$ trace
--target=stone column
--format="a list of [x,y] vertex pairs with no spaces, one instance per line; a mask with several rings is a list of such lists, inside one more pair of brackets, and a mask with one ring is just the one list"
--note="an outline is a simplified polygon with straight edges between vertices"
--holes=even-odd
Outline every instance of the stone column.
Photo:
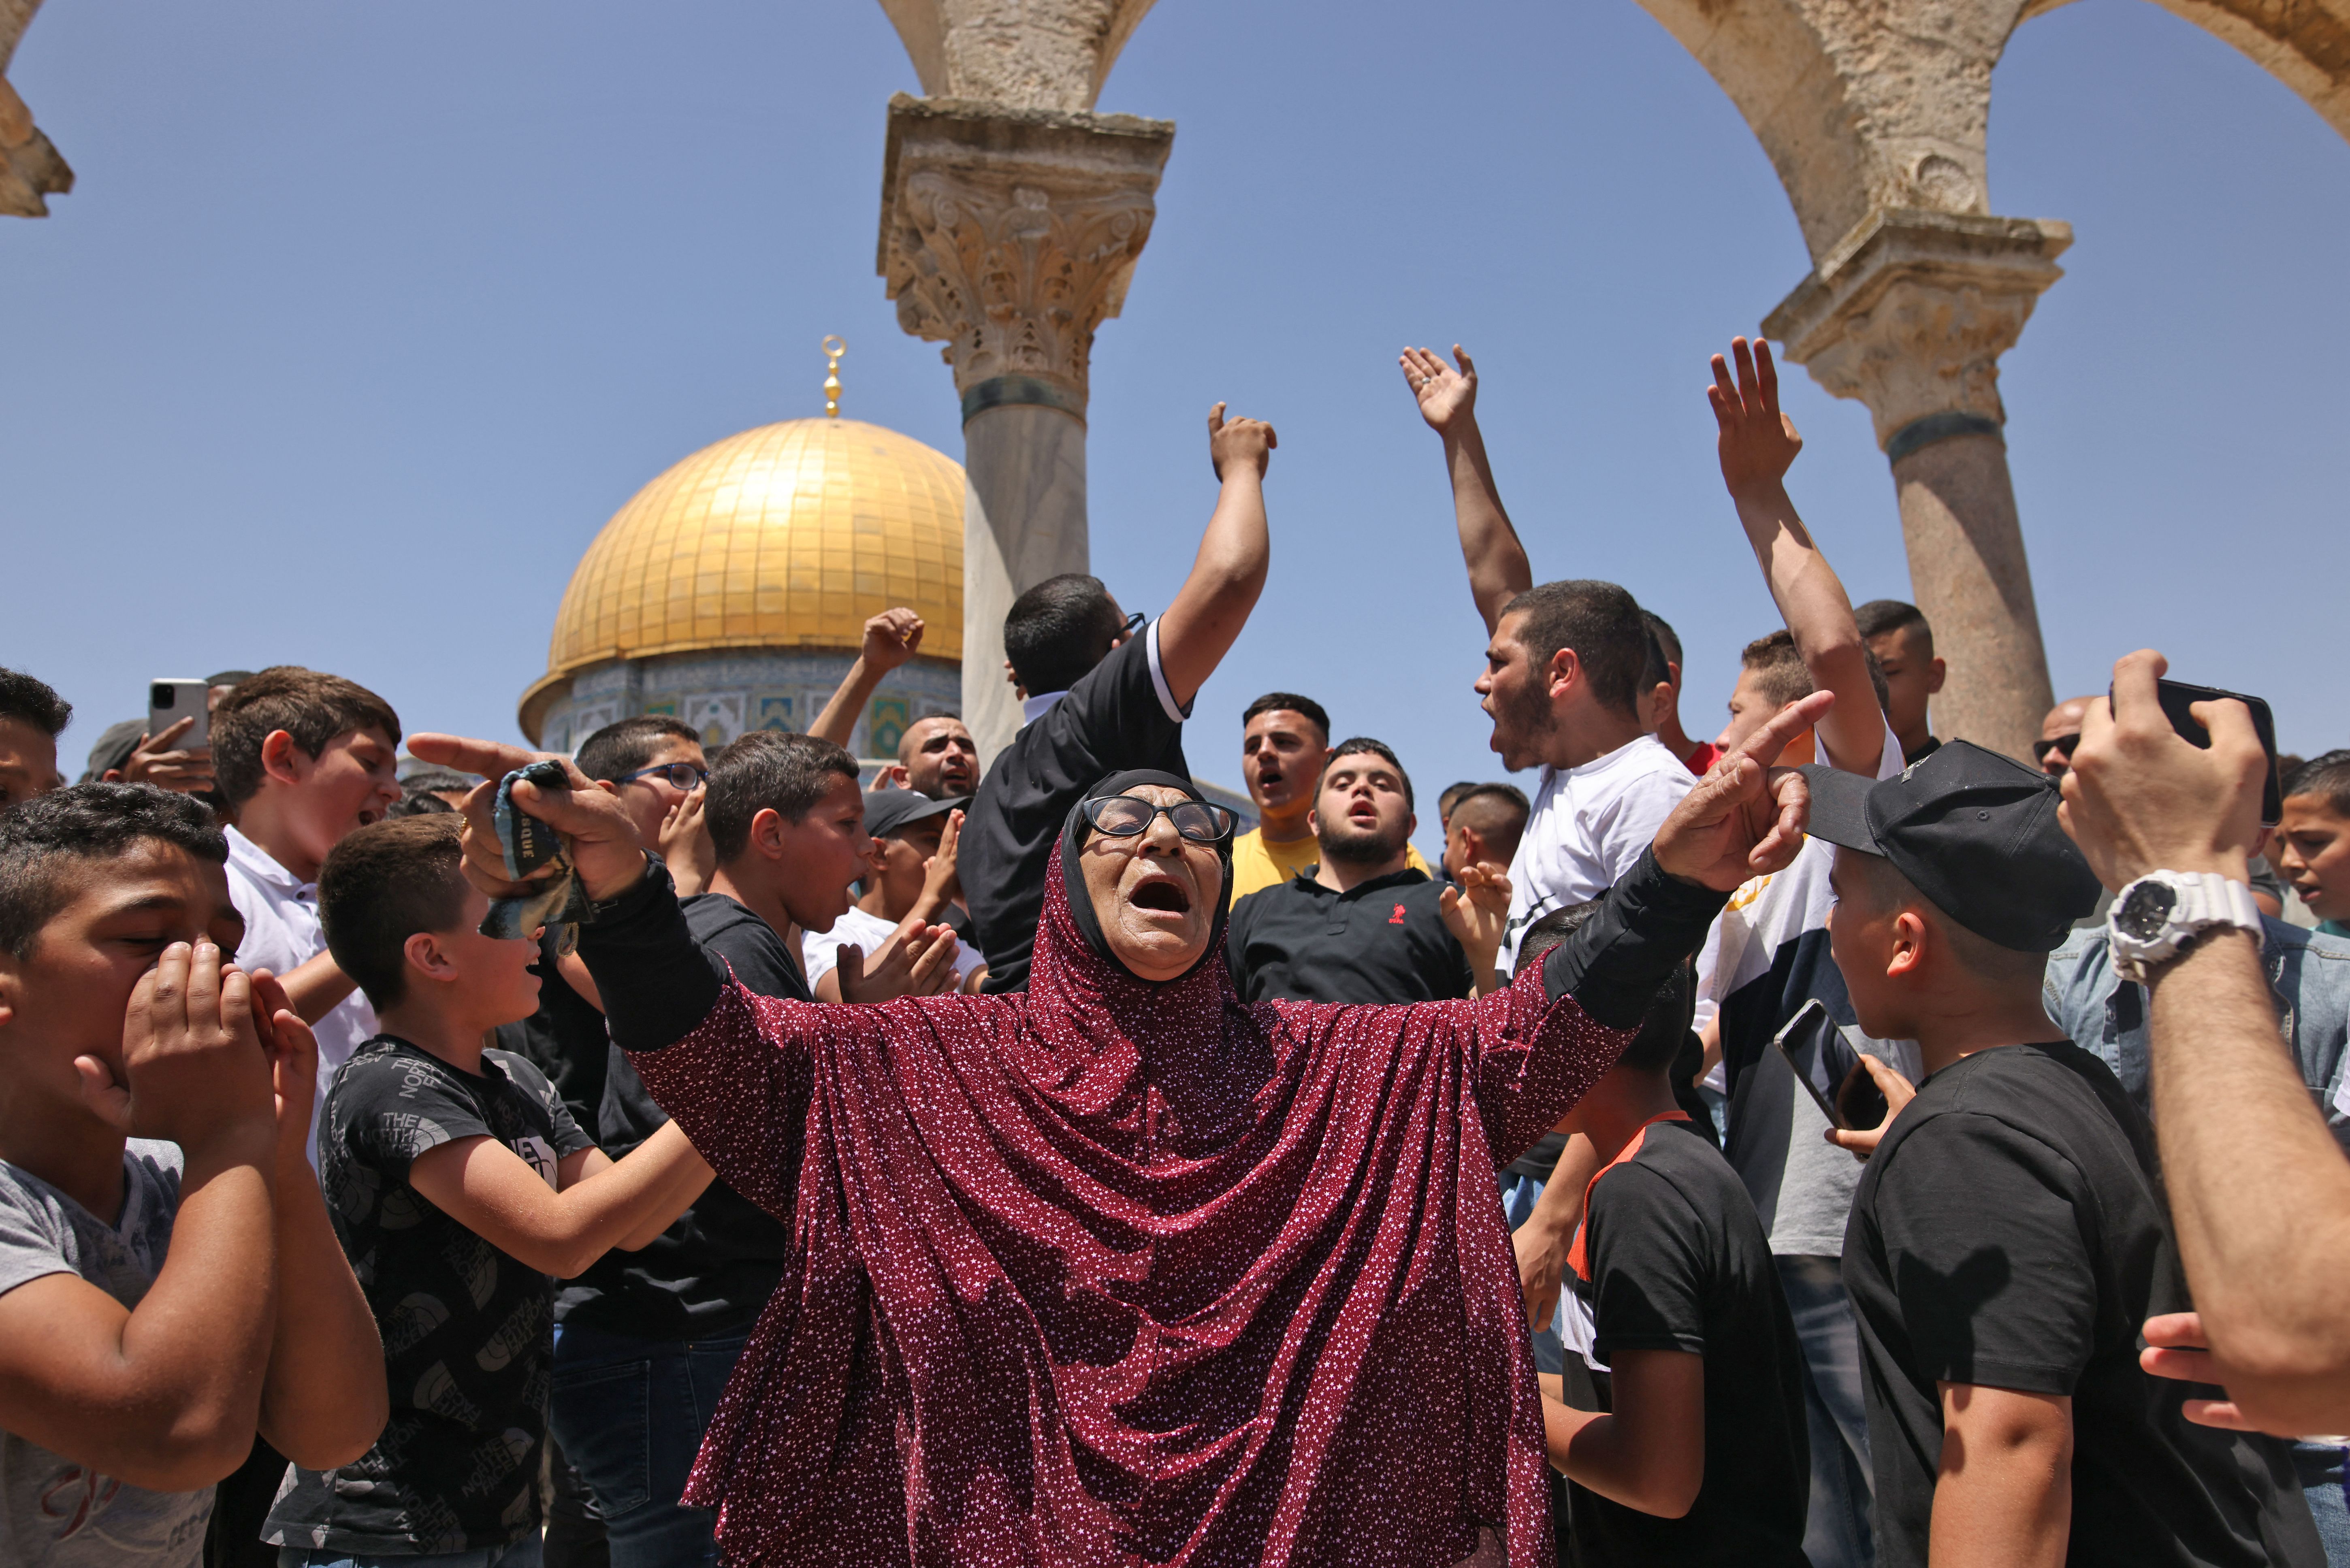
[[1934,731],[2024,759],[2053,697],[2003,440],[2004,410],[1997,391],[1997,358],[2016,342],[2040,293],[2063,275],[2053,260],[2072,242],[2069,224],[1895,209],[1875,212],[1822,259],[1815,272],[1766,318],[1762,330],[1831,393],[1866,402],[1895,479],[1915,600],[1930,623],[1950,675],[1934,705]]
[[891,99],[884,173],[879,266],[904,331],[941,343],[962,400],[968,480],[963,587],[962,711],[986,764],[1020,726],[1019,701],[1003,677],[1003,621],[1016,595],[1053,575],[1088,570],[1085,447],[1089,357],[1095,328],[1118,313],[1155,213],[1155,192],[1175,131],[1171,122],[950,99],[918,99],[900,94]]
[[[47,216],[47,195],[67,192],[73,187],[74,172],[35,123],[32,113],[4,75],[0,75],[0,214],[31,217]],[[0,71],[5,69],[16,40],[5,34],[6,15],[0,15]],[[32,7],[26,7],[22,19],[28,21]]]

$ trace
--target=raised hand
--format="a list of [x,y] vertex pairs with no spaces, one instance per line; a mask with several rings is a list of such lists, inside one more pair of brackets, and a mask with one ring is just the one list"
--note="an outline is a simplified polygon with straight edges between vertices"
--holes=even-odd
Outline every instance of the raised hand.
[[1706,390],[1719,426],[1718,454],[1726,485],[1732,494],[1778,485],[1802,449],[1803,440],[1780,407],[1777,374],[1767,341],[1757,339],[1751,347],[1743,337],[1732,338],[1731,354],[1736,365],[1734,380],[1730,364],[1719,354],[1711,358],[1712,381]]
[[883,943],[869,969],[858,945],[844,943],[837,951],[837,974],[842,1000],[853,1003],[876,1003],[906,995],[936,995],[952,984],[957,938],[946,926],[928,926],[910,919]]
[[860,655],[868,671],[886,672],[898,669],[919,650],[926,625],[914,610],[902,607],[886,610],[868,618],[864,627]]
[[679,897],[685,898],[708,888],[716,868],[715,849],[705,826],[706,781],[687,793],[664,816],[656,850],[671,873]]
[[1452,349],[1459,369],[1445,363],[1441,357],[1427,348],[1406,348],[1398,359],[1425,421],[1440,434],[1448,435],[1473,424],[1477,376],[1471,358],[1457,343]]
[[1272,425],[1244,417],[1225,418],[1226,404],[1220,401],[1211,411],[1208,421],[1211,441],[1211,464],[1220,480],[1224,477],[1229,462],[1253,466],[1256,475],[1261,478],[1268,469],[1270,451],[1277,446],[1277,437]]
[[125,1016],[120,1067],[92,1054],[74,1061],[86,1105],[129,1136],[176,1142],[191,1154],[223,1147],[222,1141],[251,1137],[265,1152],[274,1145],[277,1121],[272,1078],[272,1056],[257,1026],[252,980],[229,963],[216,944],[202,938],[195,944],[172,943],[135,987]]
[[925,883],[920,903],[925,913],[934,913],[960,893],[959,868],[959,836],[966,815],[962,809],[950,811],[941,832],[939,849],[925,861]]
[[157,736],[144,736],[119,770],[121,782],[151,784],[178,793],[199,793],[212,789],[215,783],[210,746],[177,749],[172,744],[188,732],[194,722],[193,714],[178,720]]
[[1493,965],[1505,932],[1513,888],[1504,867],[1495,862],[1482,862],[1462,867],[1455,887],[1445,888],[1440,896],[1440,916],[1447,929],[1469,957],[1473,970],[1490,969]]
[[509,881],[493,816],[496,787],[506,773],[550,758],[562,763],[570,783],[569,790],[541,790],[527,782],[518,784],[512,796],[518,808],[555,828],[564,837],[575,868],[590,899],[606,901],[631,887],[645,873],[644,847],[618,795],[597,788],[568,759],[493,742],[428,732],[411,736],[409,749],[417,758],[485,776],[462,803],[463,868],[468,879],[492,898],[520,897],[536,890],[532,884]]
[[2159,705],[2156,683],[2168,668],[2164,656],[2148,649],[2124,657],[2114,669],[2113,708],[2103,699],[2091,701],[2063,789],[2058,818],[2106,886],[2114,890],[2154,869],[2215,872],[2242,881],[2260,833],[2260,809],[2268,761],[2244,704],[2236,701],[2198,702],[2190,711],[2211,736],[2208,751],[2178,737]]
[[317,1090],[318,1052],[313,1032],[294,1009],[283,985],[270,971],[258,968],[251,972],[252,1012],[258,1038],[269,1055],[276,1106],[278,1144],[278,1169],[282,1176],[299,1176],[307,1160],[307,1145]]
[[1660,826],[1652,848],[1666,873],[1721,891],[1731,891],[1752,877],[1783,869],[1802,848],[1809,805],[1808,786],[1796,770],[1770,768],[1769,763],[1796,734],[1816,723],[1834,705],[1832,694],[1819,691],[1792,704],[1758,729],[1737,750],[1721,757]]

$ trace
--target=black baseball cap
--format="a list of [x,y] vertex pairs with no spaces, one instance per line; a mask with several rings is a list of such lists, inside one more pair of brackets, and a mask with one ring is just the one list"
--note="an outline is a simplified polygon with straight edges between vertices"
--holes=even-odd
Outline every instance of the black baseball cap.
[[1876,782],[1820,763],[1802,768],[1811,788],[1810,833],[1830,843],[1885,857],[1927,898],[1962,927],[2005,949],[2026,952],[2048,952],[2062,944],[2074,922],[2093,910],[2102,891],[2098,879],[2056,818],[2062,794],[2054,780],[2017,762],[1964,741],[1950,741],[1897,776]]
[[968,806],[968,797],[933,799],[910,790],[894,788],[868,794],[865,798],[865,830],[870,837],[887,836],[910,823]]

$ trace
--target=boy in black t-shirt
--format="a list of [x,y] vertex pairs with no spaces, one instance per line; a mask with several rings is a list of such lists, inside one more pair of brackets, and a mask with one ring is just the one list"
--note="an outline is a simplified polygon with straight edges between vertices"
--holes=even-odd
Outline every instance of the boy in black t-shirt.
[[1659,994],[1626,1052],[1559,1126],[1589,1137],[1602,1163],[1586,1191],[1583,1223],[1570,1251],[1567,1281],[1595,1324],[1589,1361],[1570,1350],[1564,1377],[1542,1376],[1551,1463],[1566,1476],[1571,1530],[1566,1561],[1582,1568],[1713,1564],[1801,1568],[1810,1475],[1799,1344],[1762,1225],[1740,1178],[1676,1103],[1669,1075],[1690,1025],[1694,977],[1684,967]]
[[346,837],[328,857],[320,878],[320,915],[335,961],[363,988],[386,1030],[362,1045],[335,1076],[321,1121],[317,1161],[336,1229],[379,1324],[390,1390],[390,1418],[377,1444],[356,1462],[326,1471],[294,1469],[270,1515],[265,1537],[293,1562],[369,1563],[446,1553],[478,1553],[484,1568],[508,1558],[536,1562],[539,1461],[548,1391],[553,1280],[577,1273],[611,1246],[641,1247],[703,1189],[712,1174],[679,1132],[667,1128],[620,1163],[607,1159],[580,1131],[543,1074],[518,1056],[483,1046],[497,1025],[528,1015],[536,1004],[536,944],[480,934],[488,901],[459,875],[459,817],[434,814],[378,822]]
[[2281,1441],[2190,1425],[2180,1409],[2192,1387],[2151,1377],[2139,1367],[2140,1326],[2148,1316],[2189,1309],[2148,1127],[2109,1070],[2051,1023],[2040,1002],[2045,956],[2097,899],[2098,881],[2058,825],[2054,781],[1965,742],[1949,742],[1901,775],[1878,782],[1813,766],[1811,834],[1835,845],[1831,943],[1864,1032],[1918,1041],[1929,1075],[1875,1145],[1849,1220],[1842,1268],[1861,1330],[1880,1564],[1971,1563],[2146,1565],[2318,1564],[2325,1561]]

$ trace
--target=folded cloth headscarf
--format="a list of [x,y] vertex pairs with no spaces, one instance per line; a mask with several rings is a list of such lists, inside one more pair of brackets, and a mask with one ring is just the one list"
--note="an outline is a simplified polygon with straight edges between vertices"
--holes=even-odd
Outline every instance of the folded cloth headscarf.
[[[714,1415],[683,1501],[715,1510],[723,1562],[868,1564],[1499,1565],[1547,1568],[1553,1559],[1543,1421],[1521,1296],[1493,1172],[1541,1136],[1613,1061],[1630,1032],[1602,1027],[1534,973],[1488,998],[1394,1007],[1240,1002],[1215,940],[1196,967],[1170,982],[1145,982],[1110,958],[1076,865],[1083,819],[1073,813],[1048,877],[1029,990],[1003,996],[941,995],[859,1007],[777,1001],[727,984],[682,1038],[612,1013],[614,1038],[723,1180],[794,1228],[792,1255]],[[643,976],[677,975],[681,921],[654,891],[639,917],[608,916],[582,945],[608,1000]],[[1151,782],[1197,793],[1170,774],[1117,774],[1088,797]]]

